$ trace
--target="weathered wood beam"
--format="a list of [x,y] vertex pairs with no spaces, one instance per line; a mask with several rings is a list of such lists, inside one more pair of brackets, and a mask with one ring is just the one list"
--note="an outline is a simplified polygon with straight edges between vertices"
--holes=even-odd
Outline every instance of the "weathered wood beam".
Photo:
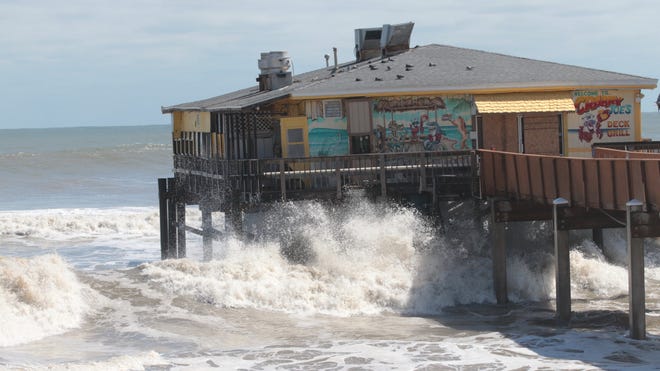
[[571,299],[570,276],[570,263],[568,229],[560,229],[559,227],[562,223],[561,209],[568,207],[568,201],[562,198],[558,198],[553,201],[554,248],[555,258],[556,299],[556,310],[559,321],[563,323],[569,323],[571,316]]
[[634,236],[633,231],[635,228],[635,218],[632,216],[641,211],[643,204],[636,200],[631,200],[626,204],[627,208],[626,214],[627,224],[626,232],[627,238],[627,253],[628,267],[629,289],[629,316],[630,338],[641,340],[646,338],[645,313],[645,291],[644,268],[644,255],[643,238]]

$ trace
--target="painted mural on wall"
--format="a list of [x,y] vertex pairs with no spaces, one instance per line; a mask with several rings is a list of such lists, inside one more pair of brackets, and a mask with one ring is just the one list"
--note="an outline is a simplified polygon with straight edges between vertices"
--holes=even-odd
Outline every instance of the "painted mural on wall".
[[605,142],[635,141],[634,93],[630,91],[606,90],[586,90],[572,92],[576,111],[568,115],[568,137],[569,150],[589,150],[594,143]]
[[467,95],[457,97],[390,97],[374,99],[372,109],[375,141],[377,150],[381,152],[402,152],[425,151],[458,150],[471,148],[471,142],[468,135],[471,130],[471,100]]
[[347,119],[340,111],[338,117],[324,117],[322,102],[318,101],[316,102],[308,102],[306,106],[308,126],[308,137],[310,156],[337,156],[349,154],[349,144],[347,126]]

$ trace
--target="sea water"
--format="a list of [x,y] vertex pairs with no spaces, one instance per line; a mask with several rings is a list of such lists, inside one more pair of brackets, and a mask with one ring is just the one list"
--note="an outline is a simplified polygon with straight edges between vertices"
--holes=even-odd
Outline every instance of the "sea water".
[[[508,247],[509,306],[494,305],[487,211],[475,217],[472,207],[460,206],[439,226],[412,208],[368,201],[358,193],[339,206],[313,202],[283,203],[264,211],[250,227],[247,236],[238,237],[229,230],[214,245],[214,260],[202,263],[200,238],[188,234],[189,259],[160,261],[156,178],[171,176],[170,128],[166,126],[128,127],[0,130],[0,311],[0,368],[21,369],[356,369],[649,369],[660,365],[660,241],[646,239],[647,341],[630,340],[627,328],[627,277],[624,235],[619,231],[607,231],[604,251],[591,243],[589,234],[571,233],[571,279],[574,315],[570,326],[559,326],[554,319],[554,271],[550,224],[513,225],[516,237]],[[302,264],[285,259],[280,246],[291,237],[303,243],[311,256]],[[656,114],[644,114],[645,136],[660,141],[660,121]],[[199,211],[189,206],[186,221],[195,227],[201,225]]]

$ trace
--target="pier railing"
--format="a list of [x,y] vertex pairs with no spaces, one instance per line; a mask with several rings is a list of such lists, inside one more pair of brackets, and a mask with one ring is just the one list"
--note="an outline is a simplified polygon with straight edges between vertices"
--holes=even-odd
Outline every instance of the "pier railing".
[[174,154],[174,171],[180,185],[189,198],[204,197],[239,197],[241,202],[256,203],[272,200],[341,197],[342,192],[350,188],[371,189],[380,194],[385,195],[395,192],[430,192],[436,197],[466,196],[478,191],[478,171],[475,151],[445,151],[439,152],[393,153],[278,159],[225,160],[216,158],[203,158],[192,155]]
[[560,197],[566,199],[573,206],[614,210],[625,210],[628,201],[635,198],[643,203],[646,210],[660,211],[660,159],[590,158],[575,158],[533,155],[483,150],[480,150],[482,194],[486,196],[499,196],[521,200],[529,200],[551,205],[553,200]]
[[660,153],[660,141],[643,141],[639,142],[617,142],[601,143],[597,143],[592,146],[592,149],[594,153],[598,150],[605,149],[611,149],[625,151],[648,153]]
[[633,158],[642,159],[660,159],[660,151],[649,151],[643,150],[637,151],[623,150],[604,147],[594,147],[592,150],[593,158],[614,158],[635,159]]

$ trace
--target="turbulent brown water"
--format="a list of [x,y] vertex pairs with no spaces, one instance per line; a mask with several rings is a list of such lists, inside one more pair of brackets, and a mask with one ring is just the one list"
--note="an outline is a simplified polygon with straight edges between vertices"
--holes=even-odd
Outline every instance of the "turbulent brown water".
[[[202,263],[201,240],[189,235],[189,259],[159,262],[158,215],[155,205],[155,179],[169,168],[168,127],[154,139],[152,128],[130,136],[130,156],[111,149],[125,144],[109,144],[110,148],[79,149],[103,158],[92,173],[85,170],[86,159],[67,169],[75,184],[40,196],[48,180],[60,180],[61,168],[40,167],[41,175],[17,172],[11,182],[0,184],[10,200],[0,206],[0,249],[0,368],[55,369],[351,369],[650,369],[660,364],[660,240],[646,239],[647,341],[630,340],[627,327],[627,278],[624,237],[620,230],[606,231],[604,252],[593,244],[588,233],[571,233],[571,278],[574,315],[569,326],[559,326],[554,319],[554,272],[550,224],[513,225],[515,238],[508,249],[509,306],[496,306],[493,292],[487,218],[476,219],[459,209],[439,227],[412,208],[371,202],[356,195],[343,205],[326,205],[314,202],[281,204],[262,215],[249,215],[246,236],[239,238],[230,233],[215,243],[214,260]],[[113,179],[121,167],[130,167],[144,182],[133,182],[135,201],[121,201],[122,189],[106,188],[93,179]],[[282,255],[282,245],[294,240],[309,255],[302,265]],[[47,148],[34,156],[44,159],[59,156],[58,148]],[[21,200],[20,188],[37,179],[44,179]],[[190,224],[200,225],[199,211],[190,207],[187,217]]]

